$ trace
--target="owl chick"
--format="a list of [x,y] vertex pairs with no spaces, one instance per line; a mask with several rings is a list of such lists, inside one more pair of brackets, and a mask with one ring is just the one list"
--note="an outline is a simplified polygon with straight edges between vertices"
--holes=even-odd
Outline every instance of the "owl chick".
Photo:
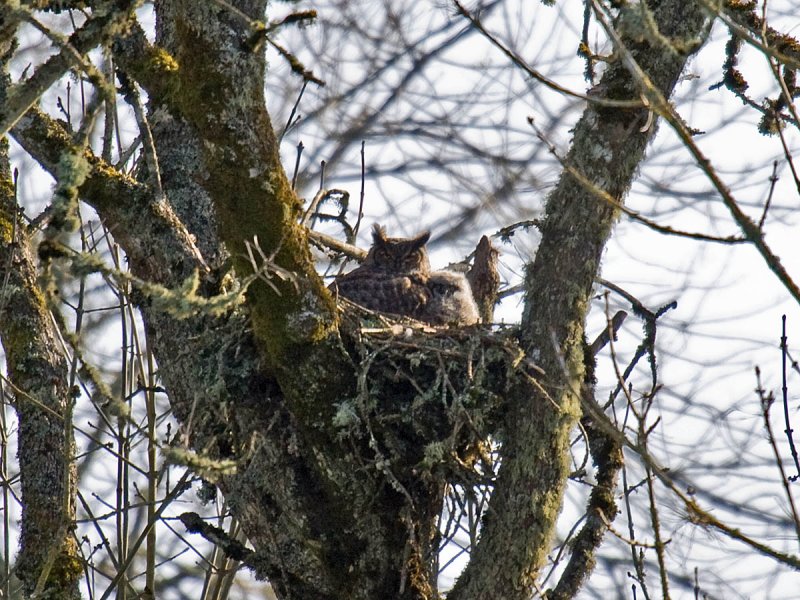
[[468,282],[462,274],[445,271],[431,271],[426,246],[431,234],[426,231],[412,238],[389,238],[382,227],[376,225],[373,230],[373,244],[362,264],[354,270],[335,279],[329,289],[353,302],[372,310],[410,317],[435,325],[470,325],[478,322],[478,311]]

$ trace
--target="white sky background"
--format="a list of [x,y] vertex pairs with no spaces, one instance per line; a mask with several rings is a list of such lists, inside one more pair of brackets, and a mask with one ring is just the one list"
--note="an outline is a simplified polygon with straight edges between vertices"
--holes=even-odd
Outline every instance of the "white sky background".
[[[321,90],[309,86],[300,105],[301,121],[283,139],[284,162],[291,177],[297,142],[305,146],[300,168],[301,194],[308,199],[316,192],[319,160],[331,160],[347,122],[386,103],[375,124],[365,130],[367,173],[365,215],[358,243],[366,248],[372,222],[385,223],[391,235],[409,235],[426,228],[433,229],[432,260],[435,267],[462,259],[481,237],[517,220],[540,217],[544,199],[559,175],[559,166],[525,121],[531,115],[562,154],[569,148],[571,132],[583,105],[544,88],[508,66],[507,59],[477,34],[470,34],[428,63],[398,95],[392,91],[412,62],[456,30],[436,31],[458,18],[447,2],[373,2],[350,2],[348,10],[312,1],[298,6],[319,9],[319,25],[281,33],[278,39],[329,85]],[[778,549],[797,554],[798,542],[786,518],[786,502],[763,430],[753,368],[760,365],[765,387],[780,396],[780,322],[786,313],[790,352],[800,356],[800,310],[752,246],[713,244],[665,236],[623,216],[611,238],[604,259],[602,276],[628,290],[652,309],[676,299],[679,306],[661,319],[658,334],[660,392],[653,413],[662,419],[650,443],[660,461],[698,489],[697,500],[718,517]],[[713,39],[692,62],[675,95],[676,107],[690,126],[708,132],[695,139],[750,216],[758,220],[769,190],[773,159],[779,161],[777,182],[766,226],[767,241],[796,280],[800,279],[798,195],[777,137],[765,137],[756,132],[757,115],[725,89],[707,90],[720,79],[728,32],[717,23]],[[718,535],[687,524],[682,510],[659,485],[670,568],[676,576],[692,578],[696,566],[702,591],[716,598],[797,598],[797,575]],[[739,233],[712,186],[663,122],[626,204],[657,222],[681,229],[724,235]],[[569,0],[550,8],[532,0],[505,1],[483,24],[543,74],[579,93],[586,92],[583,60],[575,55],[582,24],[582,3]],[[511,193],[484,209],[460,230],[449,232],[465,208],[490,195],[501,177],[496,163],[467,154],[444,170],[436,160],[462,152],[461,137],[479,149],[513,158],[521,174]],[[599,566],[581,598],[630,597],[630,556],[626,546],[608,534]],[[275,52],[269,52],[268,103],[276,129],[282,129],[301,84]],[[316,108],[352,83],[378,71],[361,63],[364,54],[379,52],[378,66],[392,48],[419,38],[422,44],[357,94],[317,113]],[[360,181],[360,137],[326,170],[326,185],[351,192],[351,224],[355,221]],[[12,161],[21,169],[21,194],[28,216],[34,216],[49,199],[51,181],[14,150]],[[503,275],[509,285],[518,284],[523,261],[532,259],[538,238],[532,229],[501,245]],[[747,49],[739,66],[751,86],[747,93],[757,100],[776,92],[764,57]],[[615,347],[623,367],[641,340],[641,323],[631,313]],[[583,510],[586,488],[572,483],[559,530],[565,536]],[[776,29],[800,36],[792,0],[769,3]],[[120,344],[112,324],[89,348],[106,365]],[[794,473],[783,431],[782,406],[774,405],[773,425],[788,474]],[[643,515],[644,487],[633,496],[638,540],[653,542]],[[608,350],[599,358],[599,389],[608,391],[615,383]],[[373,30],[374,39],[335,29],[330,23],[351,16],[357,26]],[[519,319],[521,297],[504,300],[497,317],[511,323]],[[800,431],[798,376],[788,379],[793,425]],[[587,327],[591,338],[604,327],[603,304],[596,302]],[[632,379],[635,392],[646,390],[648,375],[644,360]],[[393,135],[408,117],[419,121],[418,136]],[[589,38],[596,52],[608,51],[601,30],[593,23]],[[28,62],[40,63],[42,54],[32,51],[19,55],[15,77]],[[115,472],[99,469],[92,476],[113,490]],[[383,30],[386,5],[395,8],[396,22],[389,35]],[[651,594],[659,596],[652,552],[648,569]],[[793,155],[800,147],[797,129],[785,129]],[[610,295],[611,310],[630,309],[624,299]],[[631,456],[629,482],[638,483],[642,475]],[[624,512],[614,522],[618,531],[628,534]],[[50,108],[67,82],[45,99]],[[688,595],[687,588],[673,585],[675,597]],[[272,18],[288,8],[274,4]],[[123,127],[133,137],[134,125]]]

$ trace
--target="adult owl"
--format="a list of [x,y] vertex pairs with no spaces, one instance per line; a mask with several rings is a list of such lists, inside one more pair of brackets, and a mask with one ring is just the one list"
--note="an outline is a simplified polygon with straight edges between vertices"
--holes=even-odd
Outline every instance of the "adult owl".
[[427,231],[412,238],[389,238],[382,226],[375,225],[373,229],[373,243],[363,263],[356,269],[335,279],[329,288],[335,293],[371,310],[409,317],[435,325],[470,325],[479,322],[478,311],[468,282],[462,274],[446,271],[431,271],[426,246],[431,234]]

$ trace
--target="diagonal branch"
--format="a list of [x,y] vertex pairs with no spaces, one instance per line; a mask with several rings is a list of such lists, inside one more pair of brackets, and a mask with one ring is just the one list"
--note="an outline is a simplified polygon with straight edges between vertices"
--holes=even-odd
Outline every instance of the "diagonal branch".
[[596,0],[592,0],[598,19],[614,42],[616,50],[620,53],[625,66],[648,99],[652,110],[665,120],[677,134],[685,148],[687,149],[718,192],[724,204],[748,241],[754,245],[768,266],[796,301],[800,303],[800,287],[787,272],[780,259],[766,243],[763,230],[739,206],[730,189],[722,180],[707,158],[694,141],[691,132],[685,122],[678,114],[663,92],[647,73],[628,45],[611,25]]
[[[12,130],[12,134],[21,146],[49,172],[55,176],[59,161],[64,154],[82,152],[91,169],[79,191],[83,197],[99,214],[128,255],[132,269],[138,277],[165,285],[179,285],[196,270],[206,271],[206,267],[191,237],[166,203],[157,201],[149,188],[115,169],[90,151],[78,147],[62,125],[38,109],[34,108],[23,116]],[[170,261],[164,261],[162,257],[170,257]]]
[[[76,64],[82,66],[82,58],[93,48],[122,28],[124,22],[131,18],[135,9],[141,4],[141,0],[126,0],[108,6],[105,11],[96,11],[87,23],[62,43],[61,51],[38,68],[28,80],[11,88],[0,115],[0,135],[5,135],[34,104],[46,90]],[[22,13],[18,18],[26,18],[28,13],[19,9]]]

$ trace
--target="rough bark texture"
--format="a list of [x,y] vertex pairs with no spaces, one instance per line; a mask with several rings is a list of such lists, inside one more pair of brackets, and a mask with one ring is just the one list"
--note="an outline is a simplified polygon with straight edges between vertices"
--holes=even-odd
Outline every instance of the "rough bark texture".
[[[535,260],[526,273],[526,297],[522,325],[523,348],[547,374],[540,381],[554,403],[525,386],[512,391],[503,440],[503,463],[478,545],[467,568],[448,597],[454,600],[478,598],[511,600],[528,598],[548,554],[569,471],[569,435],[581,414],[580,397],[584,376],[584,323],[595,277],[598,273],[602,252],[619,212],[565,171],[547,201],[541,241]],[[573,145],[565,162],[598,187],[622,202],[655,128],[642,129],[648,121],[647,109],[604,108],[591,103],[574,129]],[[696,3],[677,0],[649,3],[663,42],[643,28],[644,19],[637,18],[635,6],[622,16],[618,25],[636,60],[665,96],[669,97],[690,55],[700,47],[708,20]],[[641,92],[619,59],[611,62],[598,85],[590,93],[596,97],[620,100],[637,100]]]
[[75,482],[74,447],[65,424],[73,400],[68,383],[68,366],[59,348],[58,337],[42,291],[37,282],[37,271],[29,233],[22,223],[15,204],[7,157],[7,143],[4,139],[0,144],[0,279],[4,284],[0,293],[0,337],[5,353],[8,376],[13,385],[14,406],[19,419],[18,454],[22,495],[22,512],[20,550],[16,563],[16,571],[28,595],[33,592],[46,569],[43,590],[60,598],[79,598],[77,583],[83,573],[72,529],[75,516]]
[[[83,572],[74,535],[76,477],[74,461],[75,453],[70,431],[70,408],[73,401],[69,387],[68,366],[59,346],[57,333],[42,291],[37,280],[37,271],[30,232],[22,221],[15,199],[8,154],[8,141],[4,137],[0,139],[0,341],[4,350],[8,376],[14,387],[11,391],[19,422],[18,455],[22,497],[22,510],[20,548],[15,567],[27,597],[38,589],[43,596],[68,599],[80,597],[77,584]],[[8,85],[6,62],[11,53],[13,36],[0,25],[0,107],[4,102]],[[6,23],[0,12],[0,23]]]

